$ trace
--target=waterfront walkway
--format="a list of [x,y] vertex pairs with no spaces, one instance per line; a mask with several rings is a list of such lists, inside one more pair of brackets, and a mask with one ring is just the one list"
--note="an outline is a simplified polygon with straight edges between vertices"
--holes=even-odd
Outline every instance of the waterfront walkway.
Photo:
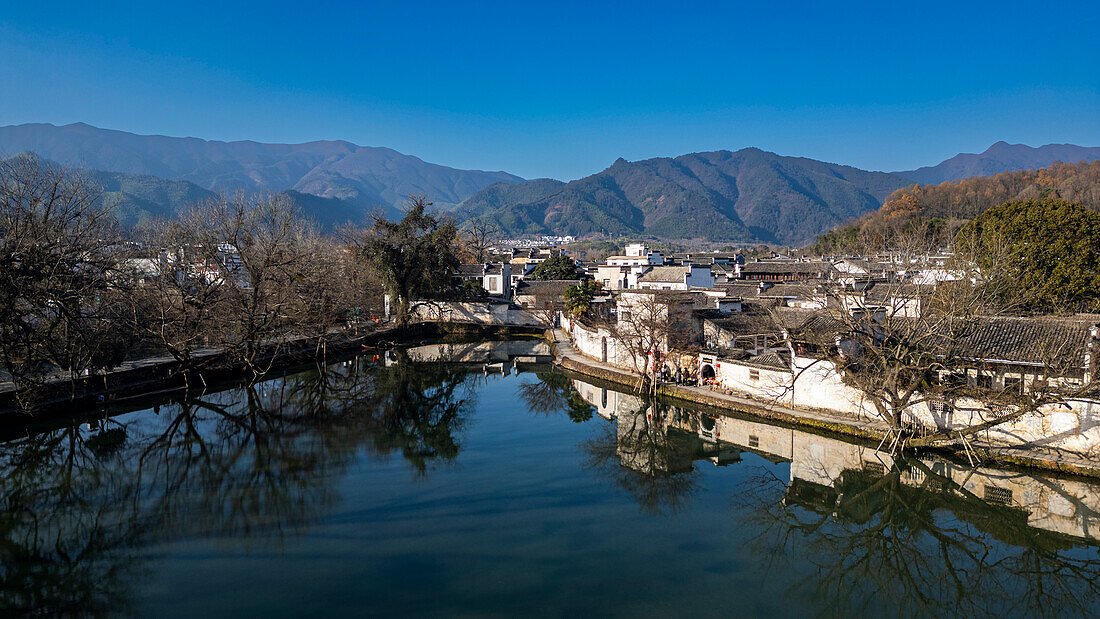
[[[793,408],[774,401],[768,401],[722,392],[703,386],[675,383],[661,383],[658,392],[663,395],[725,409],[731,409],[788,423],[814,426],[856,436],[880,440],[889,430],[889,424],[876,420],[862,420],[825,411]],[[566,332],[560,329],[554,329],[554,348],[560,364],[568,369],[595,376],[618,383],[637,384],[638,377],[623,369],[592,359],[576,350]]]
[[[661,383],[658,394],[726,410],[731,410],[785,423],[843,434],[879,442],[885,437],[891,427],[885,422],[861,419],[821,410],[792,408],[778,403],[725,393],[701,386]],[[982,458],[999,462],[1100,478],[1100,462],[1077,454],[1050,448],[1033,446],[1009,447],[990,444],[975,439],[971,444]],[[558,364],[568,370],[624,385],[636,386],[639,378],[628,371],[591,358],[576,350],[567,332],[556,328],[553,332],[554,351]],[[965,452],[959,450],[956,455],[965,458]]]

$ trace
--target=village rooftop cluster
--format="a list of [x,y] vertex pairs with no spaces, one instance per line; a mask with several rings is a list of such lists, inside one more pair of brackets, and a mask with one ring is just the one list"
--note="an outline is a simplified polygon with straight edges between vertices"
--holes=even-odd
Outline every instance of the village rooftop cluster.
[[[924,320],[936,292],[953,284],[967,284],[971,275],[950,253],[822,258],[773,257],[753,260],[738,252],[664,254],[638,242],[600,262],[575,262],[577,278],[566,280],[531,280],[531,274],[539,263],[565,254],[560,247],[503,249],[487,265],[464,265],[456,277],[478,280],[492,297],[483,310],[449,308],[450,318],[490,322],[556,323],[565,332],[576,350],[593,362],[666,382],[703,385],[713,390],[801,410],[822,410],[847,416],[855,423],[881,419],[885,412],[836,360],[860,343],[851,333],[868,324],[873,338],[883,339],[893,324],[914,325]],[[953,338],[932,374],[939,385],[934,393],[909,395],[897,412],[898,422],[912,432],[951,435],[952,431],[989,425],[970,439],[1005,445],[1038,444],[1087,455],[1100,444],[1099,412],[1089,397],[1042,400],[1039,393],[1083,393],[1093,381],[1100,350],[1100,315],[1079,314],[1066,316],[977,316],[966,329],[939,331],[934,337]],[[587,278],[600,285],[591,310],[579,316],[566,311],[565,292]],[[1035,410],[991,423],[1006,412],[1027,404]]]

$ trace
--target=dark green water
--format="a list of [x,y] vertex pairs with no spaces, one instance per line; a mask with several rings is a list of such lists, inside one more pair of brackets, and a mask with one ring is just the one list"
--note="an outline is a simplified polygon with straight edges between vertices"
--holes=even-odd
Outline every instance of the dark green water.
[[132,614],[161,617],[392,615],[760,616],[1095,615],[1100,584],[1098,493],[1093,483],[937,461],[879,462],[870,447],[735,418],[656,404],[572,380],[546,367],[527,372],[411,361],[399,354],[391,367],[368,359],[107,418],[0,443],[3,502],[0,517],[0,609],[12,613]]

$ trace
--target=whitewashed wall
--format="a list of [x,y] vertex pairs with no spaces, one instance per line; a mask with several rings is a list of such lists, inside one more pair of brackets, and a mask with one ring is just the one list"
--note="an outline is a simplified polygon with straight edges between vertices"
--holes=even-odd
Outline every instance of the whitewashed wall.
[[430,302],[418,306],[412,311],[414,318],[421,320],[491,325],[532,326],[548,326],[550,321],[538,313],[522,308],[517,308],[504,304],[492,304],[484,302]]

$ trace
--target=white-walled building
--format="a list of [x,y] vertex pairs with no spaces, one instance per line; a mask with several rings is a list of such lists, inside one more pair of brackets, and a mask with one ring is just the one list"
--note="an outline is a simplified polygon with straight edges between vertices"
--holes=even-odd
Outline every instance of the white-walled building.
[[637,287],[641,289],[686,291],[695,288],[712,288],[716,282],[709,266],[691,265],[683,266],[660,266],[654,267],[638,278]]

